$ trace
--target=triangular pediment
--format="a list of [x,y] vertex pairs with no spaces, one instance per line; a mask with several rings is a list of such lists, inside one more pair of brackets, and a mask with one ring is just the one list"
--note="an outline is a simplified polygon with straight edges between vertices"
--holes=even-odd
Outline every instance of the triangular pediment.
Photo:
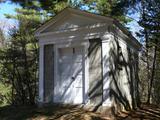
[[95,24],[101,22],[101,21],[97,19],[93,19],[91,18],[78,15],[72,14],[68,14],[70,15],[64,16],[57,22],[51,25],[42,32],[43,33],[48,32],[59,31],[75,28],[84,27],[86,26]]
[[74,28],[85,27],[90,25],[94,25],[94,24],[107,22],[107,20],[112,20],[108,17],[106,17],[100,16],[86,12],[78,10],[76,10],[71,8],[67,8],[61,12],[48,22],[41,26],[36,32],[36,34],[45,33],[49,32],[60,31]]

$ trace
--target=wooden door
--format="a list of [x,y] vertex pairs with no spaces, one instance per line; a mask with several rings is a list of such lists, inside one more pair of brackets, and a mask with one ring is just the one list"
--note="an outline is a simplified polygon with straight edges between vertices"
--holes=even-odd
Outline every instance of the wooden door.
[[70,47],[68,48],[59,48],[58,53],[59,51],[58,68],[58,72],[59,80],[58,78],[59,88],[59,96],[60,102],[65,103],[70,103],[79,104],[83,102],[83,67],[83,60],[82,62],[83,56],[83,51],[82,47]]

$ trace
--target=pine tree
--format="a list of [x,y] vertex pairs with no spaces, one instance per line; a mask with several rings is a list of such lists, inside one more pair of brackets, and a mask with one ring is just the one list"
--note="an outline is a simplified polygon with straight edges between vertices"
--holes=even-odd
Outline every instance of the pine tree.
[[[160,40],[159,41],[160,33],[160,1],[158,0],[153,1],[151,0],[146,0],[141,2],[142,9],[141,11],[142,15],[140,20],[139,23],[144,29],[141,33],[145,38],[146,52],[147,67],[148,73],[148,92],[147,103],[151,103],[151,97],[153,88],[153,84],[155,79],[156,73],[156,67],[158,63],[157,58],[159,46]],[[150,58],[151,56],[151,60]],[[155,92],[154,94],[156,94]]]
[[17,0],[11,0],[11,1],[19,4],[23,7],[32,8],[34,8],[36,4],[39,4],[40,8],[47,11],[47,13],[49,13],[53,16],[62,10],[66,7],[68,7],[68,6],[76,8],[81,9],[82,6],[88,6],[89,9],[87,10],[90,12],[95,12],[101,15],[106,16],[111,16],[117,19],[122,23],[125,24],[131,21],[131,19],[127,17],[126,16],[128,12],[129,9],[137,8],[135,7],[139,2],[141,0],[107,0],[109,1],[103,0],[78,0],[80,1],[74,0],[47,0],[47,3],[46,0],[23,0],[25,1]]
[[19,24],[18,23],[18,28],[13,28],[10,32],[10,40],[8,44],[1,49],[0,57],[0,61],[2,65],[1,71],[1,75],[4,79],[5,82],[12,85],[12,100],[13,104],[34,104],[35,102],[36,95],[37,91],[38,73],[38,48],[37,41],[34,36],[34,32],[36,28],[48,18],[46,12],[42,10],[41,11],[37,11],[38,8],[39,10],[39,6],[33,6],[35,7],[31,9],[28,9],[28,7],[17,9],[16,10],[17,14],[15,16],[13,15],[6,15],[7,18],[11,18],[17,20]]

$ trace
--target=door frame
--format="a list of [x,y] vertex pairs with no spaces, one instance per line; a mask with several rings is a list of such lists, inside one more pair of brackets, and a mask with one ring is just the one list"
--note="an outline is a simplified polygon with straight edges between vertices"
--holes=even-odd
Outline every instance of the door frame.
[[[76,47],[82,47],[83,51],[82,52],[83,56],[82,54],[82,74],[83,72],[82,77],[82,103],[80,104],[84,104],[87,103],[89,98],[88,99],[88,94],[87,94],[89,86],[88,73],[89,72],[88,69],[88,58],[86,57],[88,53],[88,49],[87,46],[89,45],[84,42],[76,43],[78,42],[73,43],[69,42],[70,43],[66,42],[65,43],[55,44],[54,51],[55,55],[54,60],[54,83],[56,83],[58,79],[58,64],[59,54],[58,49],[61,48]],[[55,92],[56,87],[54,85],[53,94],[53,102],[56,103],[64,103],[59,100],[56,100]]]

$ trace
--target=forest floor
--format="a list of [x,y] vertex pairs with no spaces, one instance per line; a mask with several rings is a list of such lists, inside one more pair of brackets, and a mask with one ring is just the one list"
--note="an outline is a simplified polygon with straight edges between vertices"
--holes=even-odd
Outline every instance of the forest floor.
[[108,116],[101,115],[97,113],[87,111],[77,107],[72,106],[68,107],[52,107],[38,108],[35,106],[20,106],[22,107],[8,106],[0,107],[0,120],[160,120],[160,108],[157,107],[153,105],[144,105],[141,107],[134,111],[123,112],[113,118],[112,116],[112,118]]
[[121,114],[117,115],[117,120],[160,120],[160,107],[159,107],[156,105],[148,105],[144,104],[142,105],[141,106],[141,107],[136,109],[136,110],[125,112],[121,112]]

